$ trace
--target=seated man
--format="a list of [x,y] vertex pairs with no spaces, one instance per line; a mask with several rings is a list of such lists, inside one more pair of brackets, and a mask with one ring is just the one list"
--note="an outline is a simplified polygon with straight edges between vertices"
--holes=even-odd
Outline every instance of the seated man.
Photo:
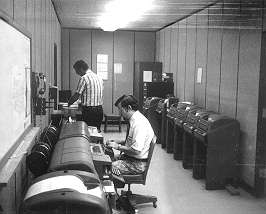
[[123,118],[128,121],[130,126],[126,141],[114,141],[110,140],[106,142],[106,145],[117,150],[121,151],[120,157],[112,163],[112,167],[119,169],[122,174],[136,174],[144,172],[147,162],[150,144],[154,136],[154,132],[147,118],[142,114],[138,110],[138,103],[136,99],[131,95],[124,95],[116,101],[115,106],[118,107],[120,113]]

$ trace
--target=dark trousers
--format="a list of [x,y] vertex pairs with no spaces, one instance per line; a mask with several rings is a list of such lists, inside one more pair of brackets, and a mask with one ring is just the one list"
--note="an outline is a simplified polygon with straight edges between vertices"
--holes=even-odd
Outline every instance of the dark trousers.
[[82,106],[82,120],[86,122],[88,126],[93,126],[97,127],[98,130],[100,130],[101,122],[102,124],[103,114],[103,110],[102,106]]

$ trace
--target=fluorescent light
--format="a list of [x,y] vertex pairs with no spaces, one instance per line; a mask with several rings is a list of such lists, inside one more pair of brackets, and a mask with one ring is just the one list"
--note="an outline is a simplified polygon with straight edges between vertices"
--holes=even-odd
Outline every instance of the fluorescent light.
[[152,8],[152,4],[153,0],[115,0],[108,3],[105,7],[105,13],[101,16],[100,16],[98,20],[98,24],[103,30],[108,31],[115,31],[116,29],[124,27],[129,23],[133,21],[137,20],[148,10]]

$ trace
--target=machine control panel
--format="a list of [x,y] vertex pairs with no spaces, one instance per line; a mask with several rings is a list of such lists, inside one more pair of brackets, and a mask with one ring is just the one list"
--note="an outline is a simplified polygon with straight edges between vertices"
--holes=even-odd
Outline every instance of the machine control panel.
[[155,111],[157,107],[158,103],[161,99],[162,98],[154,97],[148,97],[144,103],[143,109],[143,113],[146,117],[148,113],[148,112],[153,111]]
[[161,99],[162,98],[154,97],[150,97],[146,98],[146,99],[144,103],[143,108],[146,109],[150,108],[158,104],[158,103]]
[[186,120],[183,125],[185,131],[191,133],[193,132],[197,125],[199,119],[202,118],[208,118],[208,115],[211,113],[203,109],[194,109],[190,111],[189,112],[187,116]]
[[175,103],[171,105],[168,111],[167,116],[168,118],[173,119],[174,119],[177,113],[178,103]]
[[195,111],[200,109],[200,107],[191,103],[190,104],[188,103],[184,103],[178,107],[177,113],[175,121],[175,124],[179,126],[179,127],[183,127],[183,124],[186,120],[187,116],[190,111]]

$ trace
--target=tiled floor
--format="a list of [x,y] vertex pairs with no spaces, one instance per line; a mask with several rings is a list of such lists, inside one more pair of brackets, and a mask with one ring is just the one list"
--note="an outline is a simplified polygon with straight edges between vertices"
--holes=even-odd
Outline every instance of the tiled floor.
[[[139,206],[138,213],[145,214],[224,214],[266,214],[266,199],[257,199],[240,188],[240,196],[232,196],[225,190],[205,191],[204,180],[196,180],[192,178],[191,171],[183,169],[181,162],[173,159],[172,155],[166,153],[158,143],[155,148],[150,168],[148,173],[146,185],[133,185],[131,190],[135,193],[156,195],[158,198],[157,208],[153,208],[151,204]],[[123,133],[113,132],[103,133],[105,140],[110,139],[125,139],[125,127],[123,127]]]

